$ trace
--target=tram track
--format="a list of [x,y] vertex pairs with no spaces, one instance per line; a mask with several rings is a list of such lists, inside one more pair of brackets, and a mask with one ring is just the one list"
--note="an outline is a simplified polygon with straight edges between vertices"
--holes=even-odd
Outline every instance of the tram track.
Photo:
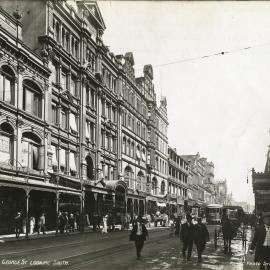
[[[38,266],[38,269],[47,269],[54,266],[54,262],[68,262],[68,265],[58,265],[55,269],[59,270],[63,269],[74,270],[81,269],[81,267],[84,267],[104,258],[110,256],[116,255],[124,252],[130,249],[134,249],[134,242],[127,242],[127,243],[107,248],[94,251],[84,252],[83,253],[70,256],[66,256],[61,258],[59,258],[55,261],[51,261],[51,265],[29,265],[13,268],[13,270],[32,269],[36,269]],[[145,242],[145,245],[153,244],[170,239],[169,234],[163,234],[163,235],[152,238]]]

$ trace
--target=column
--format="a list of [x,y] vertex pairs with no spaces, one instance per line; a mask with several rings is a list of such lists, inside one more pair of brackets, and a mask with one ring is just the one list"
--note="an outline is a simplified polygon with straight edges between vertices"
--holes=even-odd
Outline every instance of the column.
[[[59,213],[59,195],[60,195],[57,191],[56,193],[56,234],[58,234],[59,224],[59,217],[58,219]],[[58,175],[57,177],[59,177]]]
[[81,205],[81,210],[80,208],[81,216],[81,221],[80,232],[83,233],[84,231],[84,224],[85,226],[84,221],[84,214],[85,210],[84,212],[85,198],[85,192],[83,189],[81,196],[80,195]]
[[25,190],[26,194],[26,198],[25,196],[26,200],[26,239],[28,239],[29,229],[29,206],[30,190],[28,189]]

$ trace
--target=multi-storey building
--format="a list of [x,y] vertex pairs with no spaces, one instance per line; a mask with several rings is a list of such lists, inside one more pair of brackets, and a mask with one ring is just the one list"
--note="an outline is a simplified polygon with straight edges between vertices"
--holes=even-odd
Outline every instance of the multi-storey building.
[[76,213],[81,217],[79,222],[84,222],[85,213],[91,218],[96,211],[100,215],[110,212],[119,217],[127,211],[132,214],[143,214],[147,212],[147,202],[164,203],[167,190],[167,108],[166,99],[162,98],[160,106],[156,106],[156,96],[153,84],[153,71],[151,65],[145,65],[143,77],[135,78],[133,65],[134,61],[132,53],[116,56],[107,49],[102,40],[105,25],[96,2],[90,1],[45,1],[20,1],[15,8],[13,2],[2,0],[2,18],[1,72],[1,171],[1,199],[6,202],[7,225],[17,210],[22,211],[27,224],[29,214],[38,217],[42,212],[46,213],[48,229],[56,226],[56,216],[60,210]]
[[1,212],[0,216],[1,222],[0,233],[12,232],[12,219],[18,210],[23,210],[25,214],[24,219],[29,215],[34,215],[46,210],[49,208],[54,209],[48,216],[48,229],[54,225],[56,211],[55,206],[55,199],[56,199],[54,187],[49,181],[49,176],[47,172],[48,164],[46,157],[47,148],[50,130],[47,124],[48,114],[47,115],[49,81],[50,71],[48,67],[44,66],[42,57],[37,54],[32,52],[23,42],[22,35],[22,25],[20,21],[20,14],[14,10],[13,17],[0,7],[0,23],[1,27],[0,36],[0,143],[0,184]]
[[[132,215],[145,214],[146,212],[146,193],[148,192],[146,183],[147,171],[146,163],[147,151],[147,119],[148,115],[147,102],[147,95],[149,95],[149,89],[143,89],[142,86],[137,84],[137,79],[135,78],[133,54],[130,52],[125,54],[125,56],[117,56],[123,63],[122,84],[122,90],[123,100],[120,107],[122,117],[121,126],[122,155],[121,172],[124,177],[124,181],[128,184],[127,201],[127,212]],[[146,77],[142,77],[142,82]]]
[[184,210],[184,201],[187,200],[188,190],[189,167],[189,164],[179,155],[177,153],[176,149],[169,147],[168,150],[168,164],[169,168],[168,179],[168,201],[170,205],[170,214],[172,215],[173,213],[182,214]]
[[190,179],[189,184],[188,199],[186,202],[186,206],[190,208],[194,213],[198,214],[201,209],[202,211],[206,203],[214,203],[214,198],[215,190],[213,182],[214,174],[214,165],[212,162],[208,162],[206,158],[200,157],[199,152],[195,155],[186,155],[180,156],[183,158],[189,163],[190,167],[190,176],[189,174]]

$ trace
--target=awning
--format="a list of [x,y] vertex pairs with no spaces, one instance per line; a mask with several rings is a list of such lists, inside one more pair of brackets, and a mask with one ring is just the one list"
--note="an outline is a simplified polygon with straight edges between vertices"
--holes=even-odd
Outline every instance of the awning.
[[105,187],[114,191],[115,191],[117,187],[122,187],[124,190],[126,192],[128,188],[126,183],[124,181],[120,180],[106,180],[108,181],[104,181],[106,186]]
[[160,207],[166,207],[166,203],[164,202],[157,202],[157,206]]

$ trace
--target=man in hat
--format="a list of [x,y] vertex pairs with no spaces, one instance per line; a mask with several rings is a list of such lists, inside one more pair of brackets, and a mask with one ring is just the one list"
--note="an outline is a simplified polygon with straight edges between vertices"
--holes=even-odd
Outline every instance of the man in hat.
[[198,216],[197,221],[198,222],[195,226],[194,231],[194,242],[197,248],[198,260],[198,262],[202,262],[202,252],[204,251],[206,243],[207,242],[209,241],[209,233],[207,228],[205,224],[202,223],[202,218]]
[[270,270],[270,212],[266,212],[262,214],[262,224],[259,224],[255,229],[255,233],[252,242],[250,246],[250,252],[253,253],[253,250],[256,248],[254,261],[260,263],[260,269],[265,269],[265,266],[267,266],[267,270]]
[[188,214],[186,216],[186,220],[187,220],[183,225],[182,223],[180,234],[180,239],[183,243],[182,255],[184,260],[186,259],[186,250],[188,250],[187,260],[190,261],[192,251],[194,236],[194,225],[192,222],[192,216]]
[[138,216],[137,220],[136,218],[136,223],[134,223],[130,236],[130,241],[135,241],[136,251],[137,255],[137,259],[140,259],[141,255],[141,252],[144,245],[144,241],[150,236],[148,236],[148,232],[144,224],[143,225],[143,220],[141,216]]

